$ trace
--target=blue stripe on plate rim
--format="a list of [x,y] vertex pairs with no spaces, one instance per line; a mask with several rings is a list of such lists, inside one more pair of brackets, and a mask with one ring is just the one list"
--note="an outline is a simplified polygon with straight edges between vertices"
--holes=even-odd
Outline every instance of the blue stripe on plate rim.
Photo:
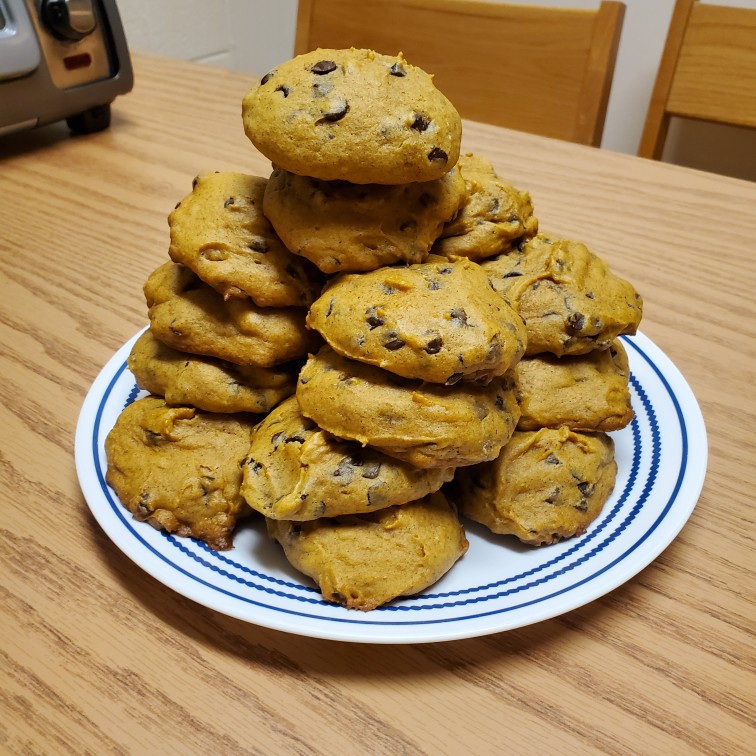
[[[208,581],[176,564],[165,554],[146,541],[135,526],[135,522],[113,495],[106,483],[100,461],[98,440],[103,412],[114,386],[127,368],[125,361],[116,371],[104,392],[96,412],[91,441],[91,446],[97,479],[104,497],[124,527],[142,546],[179,573],[203,586],[235,600],[277,612],[322,621],[362,625],[421,625],[457,622],[510,612],[551,600],[596,579],[624,560],[652,535],[665,518],[677,499],[688,465],[688,435],[683,413],[675,394],[662,372],[641,347],[629,338],[621,337],[624,343],[637,352],[652,369],[668,393],[679,421],[682,445],[678,475],[668,500],[649,529],[615,559],[589,575],[554,592],[523,602],[481,612],[422,620],[371,620],[361,616],[356,618],[315,614],[265,603],[233,592]],[[598,538],[614,519],[625,503],[636,482],[641,456],[640,432],[637,417],[630,425],[633,436],[633,458],[628,482],[611,511],[596,528],[581,538],[574,546],[557,557],[528,571],[493,583],[445,593],[417,595],[403,603],[379,607],[374,612],[409,612],[471,605],[511,595],[547,582],[572,570],[602,550],[623,532],[634,519],[650,493],[657,474],[661,450],[661,438],[654,410],[640,383],[631,375],[630,379],[648,419],[652,438],[651,469],[638,499],[623,521],[601,542],[572,562],[535,581],[507,590],[454,602],[436,603],[419,603],[432,600],[493,589],[538,573],[566,560]],[[333,604],[314,597],[319,591],[308,586],[291,583],[253,570],[209,549],[205,544],[191,539],[179,539],[164,533],[165,541],[202,566],[224,577],[265,593],[279,596],[289,600],[332,608]],[[241,571],[274,584],[311,593],[313,597],[297,596],[245,580],[209,562],[193,551],[187,544],[204,550],[215,558]],[[129,395],[126,404],[134,400],[138,394],[136,386]]]

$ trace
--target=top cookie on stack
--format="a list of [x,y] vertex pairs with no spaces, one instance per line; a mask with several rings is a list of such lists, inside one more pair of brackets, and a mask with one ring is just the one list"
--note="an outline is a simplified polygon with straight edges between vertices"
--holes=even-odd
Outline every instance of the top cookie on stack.
[[401,55],[393,57],[353,48],[346,50],[320,49],[299,56],[277,67],[262,78],[260,86],[251,90],[244,99],[242,109],[245,132],[257,149],[276,165],[292,173],[324,180],[342,180],[357,184],[399,184],[430,181],[440,178],[457,163],[462,130],[460,116],[452,104],[432,83],[432,77],[421,69],[407,63]]

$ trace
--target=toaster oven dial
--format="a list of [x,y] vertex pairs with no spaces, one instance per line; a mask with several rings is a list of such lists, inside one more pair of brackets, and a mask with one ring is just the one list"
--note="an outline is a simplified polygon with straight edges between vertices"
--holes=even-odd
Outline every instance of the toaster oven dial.
[[65,41],[75,42],[82,39],[94,31],[96,24],[95,12],[91,0],[43,0],[40,11],[41,20],[54,36]]

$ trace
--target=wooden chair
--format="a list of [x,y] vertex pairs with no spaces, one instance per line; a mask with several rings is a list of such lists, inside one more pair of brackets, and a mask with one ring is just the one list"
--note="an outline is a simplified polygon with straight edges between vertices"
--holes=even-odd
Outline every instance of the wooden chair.
[[452,101],[463,117],[557,138],[597,146],[601,139],[625,6],[622,2],[604,1],[597,10],[534,7],[473,0],[373,0],[364,3],[351,0],[299,0],[295,52],[299,54],[315,48],[366,47],[392,56],[402,51],[409,62],[433,74],[437,87]]
[[656,159],[661,158],[671,117],[675,116],[747,127],[756,127],[756,10],[703,4],[695,0],[677,0],[670,25],[638,152],[640,156]]

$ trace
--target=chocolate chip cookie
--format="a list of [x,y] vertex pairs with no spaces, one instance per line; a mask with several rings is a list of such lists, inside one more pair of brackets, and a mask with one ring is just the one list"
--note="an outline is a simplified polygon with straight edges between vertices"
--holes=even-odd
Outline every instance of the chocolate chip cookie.
[[450,387],[402,378],[376,367],[345,359],[326,346],[310,357],[300,373],[297,396],[303,415],[337,437],[372,446],[388,455],[422,468],[457,467],[495,458],[514,430],[519,416],[513,380],[508,377],[494,379],[488,386],[466,383]]
[[195,178],[192,191],[169,215],[170,237],[169,255],[174,262],[186,265],[227,299],[250,297],[259,307],[308,306],[318,295],[322,285],[321,275],[310,263],[289,253],[263,214],[263,201],[267,180],[260,177],[231,172],[217,172]]
[[486,526],[495,533],[516,535],[522,542],[534,545],[550,544],[583,533],[600,513],[614,486],[617,468],[612,438],[605,434],[580,434],[563,427],[558,429],[543,429],[536,431],[516,432],[495,461],[460,471],[456,476],[452,497],[463,515]]
[[178,351],[164,344],[147,329],[136,341],[130,353],[127,363],[139,386],[153,394],[164,397],[168,405],[188,405],[213,413],[235,413],[239,412],[266,413],[280,401],[294,393],[299,365],[290,364],[268,368],[235,365],[229,362]]
[[517,426],[518,430],[535,430],[545,427],[556,428],[562,426],[581,431],[615,431],[624,428],[634,417],[629,388],[630,373],[626,351],[619,340],[615,340],[606,350],[595,350],[585,355],[557,357],[547,353],[524,358],[513,369],[521,415]]
[[192,407],[170,407],[160,397],[148,396],[134,402],[121,413],[105,441],[105,449],[108,462],[106,480],[135,519],[148,522],[155,527],[180,536],[201,539],[216,551],[232,547],[232,532],[238,519],[249,511],[240,494],[242,475],[240,463],[247,453],[253,424],[251,417],[246,415],[220,415],[202,412]]
[[481,267],[465,258],[454,263],[444,260],[397,268],[384,268],[364,274],[345,274],[333,279],[309,311],[306,323],[321,334],[336,352],[351,359],[379,367],[401,376],[449,385],[470,380],[485,382],[502,375],[519,360],[525,350],[526,332],[521,318],[491,286]]
[[361,185],[340,181],[322,181],[275,168],[266,187],[263,206],[266,215],[289,250],[310,260],[322,271],[329,274],[350,271],[368,271],[398,262],[417,263],[425,260],[432,245],[446,223],[455,215],[466,195],[464,181],[455,167],[438,180],[393,186],[373,184]]
[[161,341],[177,350],[215,357],[235,364],[268,367],[302,357],[318,344],[318,336],[305,328],[305,312],[304,308],[259,308],[249,299],[224,301],[221,295],[198,278],[189,268],[168,261],[153,272],[144,287],[152,333]]
[[467,550],[468,543],[455,510],[441,493],[437,492],[415,502],[385,509],[370,514],[352,515],[301,522],[267,520],[268,532],[282,546],[287,558],[295,568],[314,579],[319,585],[324,599],[354,609],[369,611],[397,597],[416,594],[439,580]]
[[342,441],[323,431],[302,415],[296,397],[291,397],[274,409],[254,430],[250,449],[243,467],[242,495],[250,506],[269,518],[301,521],[350,514],[370,512],[416,500],[438,489],[453,477],[454,468],[420,469],[353,442]]
[[519,190],[502,180],[488,161],[471,153],[460,156],[458,166],[466,185],[466,199],[458,214],[444,226],[439,238],[433,246],[433,252],[451,259],[462,257],[479,260],[506,252],[522,241],[532,237],[538,232],[538,220],[533,214],[532,200],[528,192]]
[[326,180],[342,180],[360,184],[399,184],[436,180],[457,163],[461,133],[461,120],[455,108],[433,84],[432,77],[419,68],[411,65],[400,55],[393,57],[367,50],[351,48],[346,50],[320,49],[295,57],[272,70],[243,98],[242,109],[245,132],[257,149],[277,166],[294,173]]
[[556,239],[540,233],[517,250],[480,263],[497,290],[507,298],[527,325],[527,355],[545,352],[561,355],[585,354],[595,349],[607,349],[620,334],[634,334],[642,316],[642,299],[630,283],[612,273],[605,261],[579,242]]

